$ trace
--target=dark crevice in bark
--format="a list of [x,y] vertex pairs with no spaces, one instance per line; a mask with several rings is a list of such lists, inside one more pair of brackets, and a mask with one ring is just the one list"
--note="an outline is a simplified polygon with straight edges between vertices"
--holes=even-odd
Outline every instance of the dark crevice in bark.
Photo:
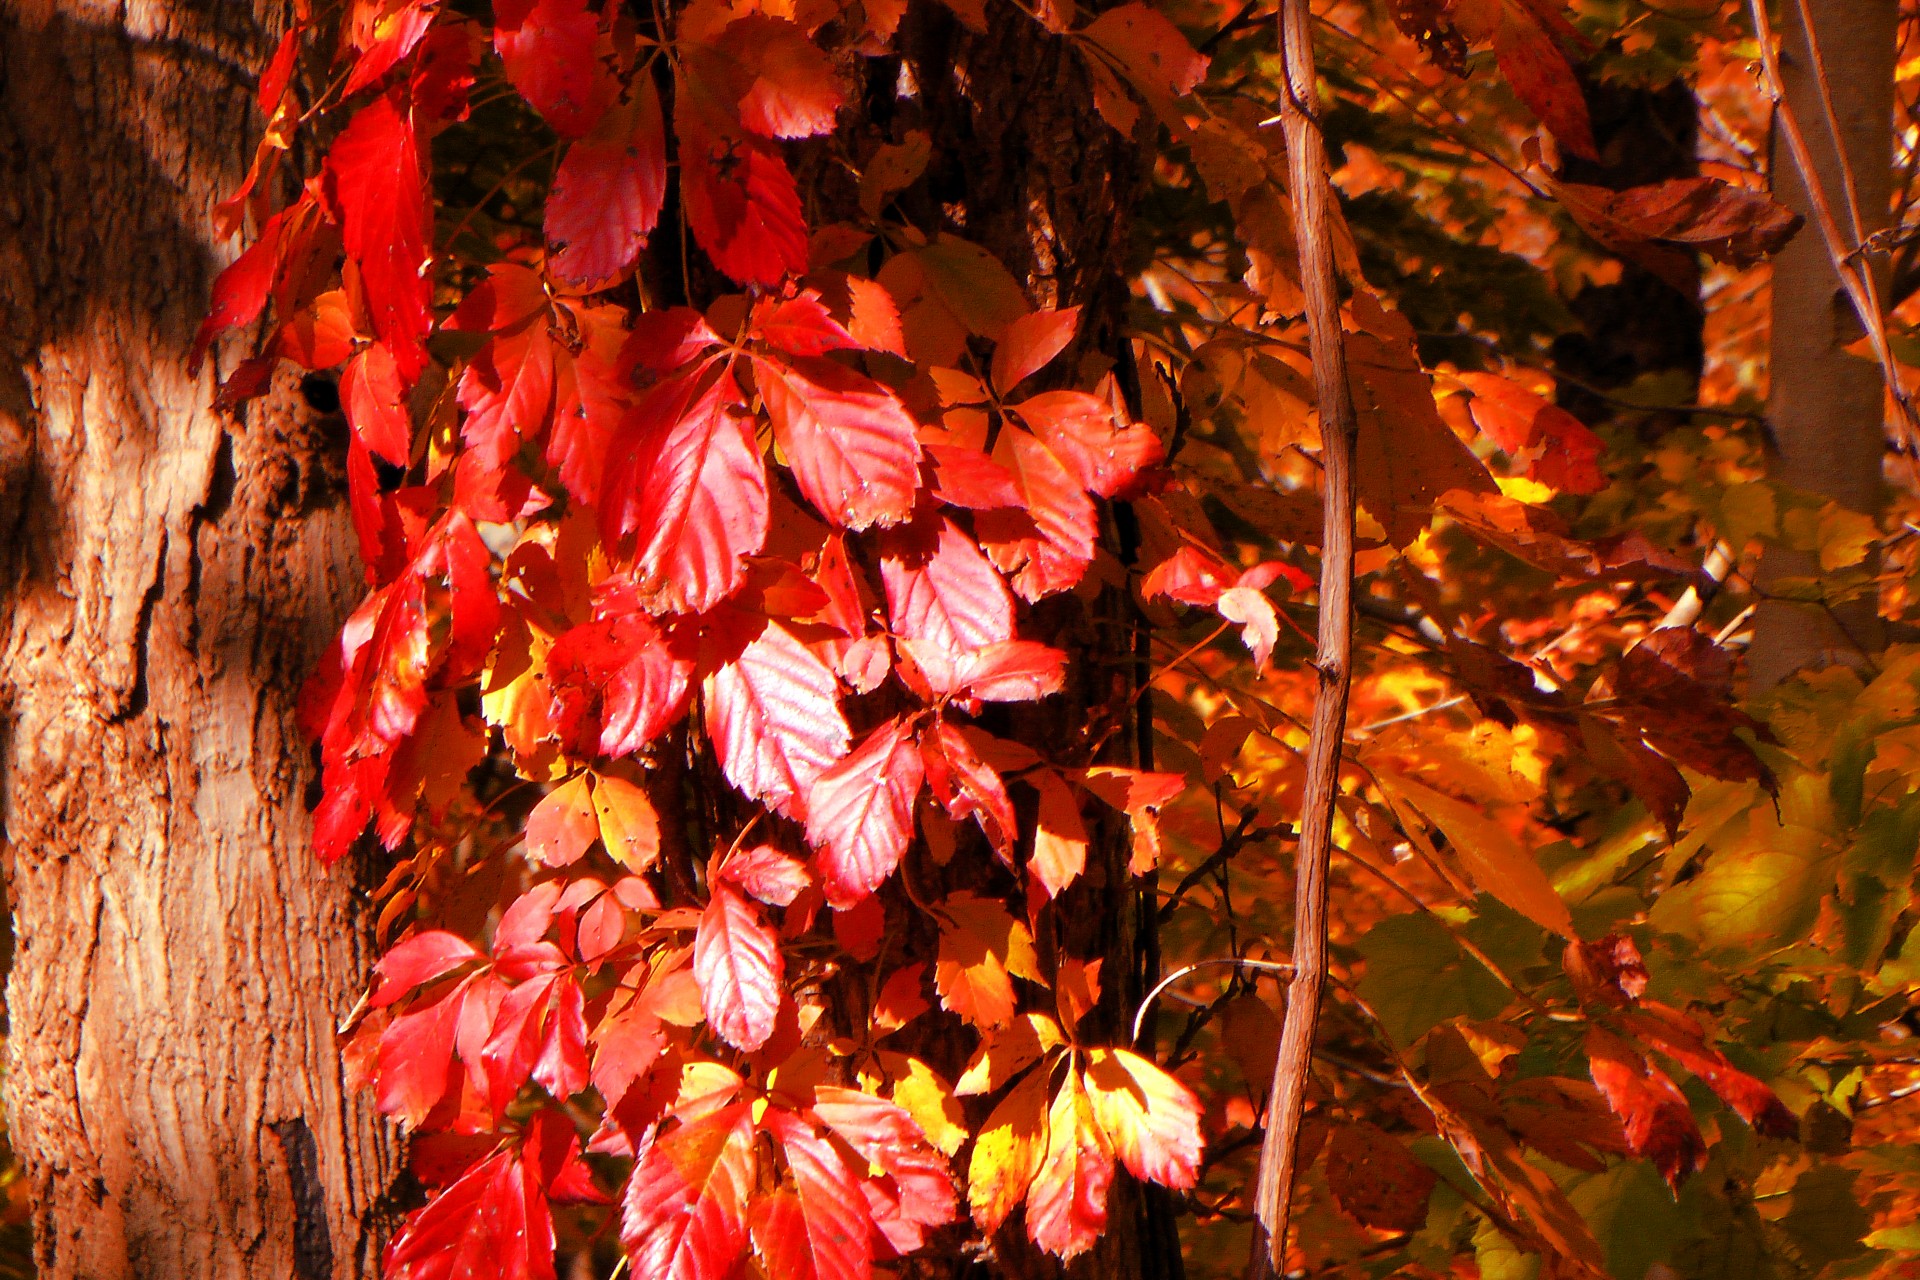
[[303,1118],[275,1122],[271,1128],[281,1145],[286,1159],[295,1211],[293,1251],[295,1276],[300,1280],[330,1280],[333,1274],[333,1253],[331,1235],[326,1218],[326,1196],[319,1165],[318,1149],[312,1131]]

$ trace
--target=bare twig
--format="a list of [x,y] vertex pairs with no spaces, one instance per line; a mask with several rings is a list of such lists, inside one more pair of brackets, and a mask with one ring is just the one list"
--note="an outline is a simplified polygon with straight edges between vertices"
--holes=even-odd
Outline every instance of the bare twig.
[[1257,1223],[1250,1272],[1260,1276],[1281,1271],[1309,1069],[1327,970],[1327,900],[1331,839],[1351,677],[1355,503],[1353,468],[1357,421],[1348,381],[1333,257],[1328,162],[1315,104],[1316,87],[1309,0],[1283,0],[1280,31],[1283,67],[1282,117],[1323,444],[1323,544],[1316,662],[1319,677],[1310,737],[1294,892],[1293,972],[1270,1092],[1255,1201]]

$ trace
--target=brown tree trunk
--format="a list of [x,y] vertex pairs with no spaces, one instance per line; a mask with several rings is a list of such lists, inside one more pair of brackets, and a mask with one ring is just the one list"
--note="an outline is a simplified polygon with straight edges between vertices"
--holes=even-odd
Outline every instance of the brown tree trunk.
[[[1779,456],[1773,475],[1789,486],[1823,495],[1854,511],[1874,513],[1882,507],[1885,391],[1878,365],[1845,351],[1864,331],[1842,287],[1814,218],[1808,187],[1776,130],[1774,185],[1777,196],[1810,223],[1774,260],[1769,417]],[[1889,221],[1897,0],[1807,0],[1857,196],[1861,235],[1870,236]],[[1862,665],[1882,644],[1876,604],[1870,597],[1825,610],[1768,601],[1759,610],[1750,662],[1753,689],[1769,688],[1802,667],[1840,663]],[[1779,7],[1786,99],[1815,157],[1820,188],[1849,240],[1854,236],[1840,160],[1814,69],[1799,0],[1786,0]],[[1762,564],[1761,587],[1781,578],[1817,575],[1817,560],[1808,553],[1772,548]]]
[[0,638],[7,729],[0,749],[6,880],[18,946],[9,982],[8,1106],[13,1139],[34,1193],[37,1266],[46,1277],[351,1277],[376,1271],[378,1213],[395,1165],[393,1147],[366,1102],[346,1092],[333,1028],[360,993],[369,956],[363,902],[348,865],[322,870],[309,850],[305,793],[313,772],[292,712],[298,687],[361,588],[343,501],[322,460],[335,451],[322,422],[284,385],[239,419],[211,410],[212,374],[189,378],[184,364],[218,250],[208,229],[211,206],[235,184],[253,131],[250,85],[269,52],[279,6],[176,0],[114,5],[0,0]]

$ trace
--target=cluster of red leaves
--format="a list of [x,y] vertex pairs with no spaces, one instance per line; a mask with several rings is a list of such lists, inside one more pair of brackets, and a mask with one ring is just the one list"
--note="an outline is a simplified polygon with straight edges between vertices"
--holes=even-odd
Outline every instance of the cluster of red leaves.
[[[1110,766],[1062,768],[971,723],[983,703],[1034,702],[1061,689],[1067,655],[1020,634],[1021,605],[1076,587],[1095,561],[1099,500],[1150,492],[1161,444],[1103,389],[1020,391],[1075,339],[1075,310],[1032,312],[1010,280],[986,310],[941,304],[942,281],[977,268],[980,250],[945,237],[895,257],[878,280],[818,266],[782,142],[832,129],[842,80],[811,29],[783,16],[693,5],[664,45],[581,0],[501,0],[490,31],[420,0],[350,5],[340,55],[352,116],[293,205],[271,212],[264,197],[288,129],[272,129],[228,217],[253,212],[259,237],[220,278],[195,359],[226,329],[275,316],[262,352],[227,378],[228,402],[257,393],[277,360],[341,372],[351,508],[371,589],[301,701],[325,768],[314,841],[325,859],[345,856],[368,829],[397,849],[477,736],[460,704],[475,693],[524,776],[550,785],[525,822],[524,851],[543,870],[478,942],[441,930],[414,932],[387,952],[348,1058],[386,1111],[416,1133],[415,1170],[436,1192],[389,1246],[389,1276],[553,1275],[553,1203],[619,1203],[621,1241],[638,1275],[724,1278],[752,1250],[769,1276],[861,1277],[954,1218],[955,1097],[1008,1090],[972,1154],[967,1200],[987,1233],[1021,1205],[1033,1240],[1071,1256],[1098,1236],[1115,1167],[1172,1187],[1192,1186],[1200,1157],[1197,1104],[1184,1085],[1135,1054],[1081,1043],[1074,1027],[1098,993],[1097,966],[1040,967],[1029,920],[964,891],[934,903],[939,961],[881,971],[864,1051],[813,1032],[822,1010],[797,997],[838,965],[881,965],[879,900],[923,822],[972,823],[1034,918],[1086,868],[1086,806],[1110,804],[1144,832],[1181,780]],[[436,285],[429,140],[466,116],[475,80],[492,65],[565,143],[544,212],[546,248],[511,253],[451,306]],[[665,874],[662,848],[684,838],[655,790],[658,752],[694,724],[766,842],[714,850],[698,885]],[[745,289],[706,308],[631,310],[605,293],[631,276],[667,201],[671,152],[687,228],[712,265]],[[870,1048],[937,1002],[982,1033],[979,1077],[949,1086],[919,1060]],[[271,120],[292,120],[297,31],[283,44],[261,94]],[[445,335],[459,337],[448,394],[426,408],[420,389]],[[948,367],[970,337],[995,343],[988,380]],[[1038,826],[1023,838],[1009,789],[1014,778],[1039,796]],[[631,1162],[617,1197],[580,1155]],[[1052,987],[1059,1016],[1021,1008]],[[1156,39],[1172,28],[1138,5]]]

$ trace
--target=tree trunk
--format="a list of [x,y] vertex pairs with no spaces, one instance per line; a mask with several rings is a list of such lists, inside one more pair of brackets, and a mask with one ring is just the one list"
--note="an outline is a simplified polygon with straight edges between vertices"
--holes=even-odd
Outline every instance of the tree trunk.
[[0,675],[9,726],[0,750],[6,881],[18,945],[7,994],[11,1023],[6,1091],[13,1139],[34,1193],[37,1266],[44,1277],[351,1277],[376,1271],[380,1210],[396,1156],[371,1108],[345,1089],[333,1028],[360,993],[369,956],[367,922],[349,864],[323,871],[309,850],[309,753],[294,722],[295,693],[361,588],[342,491],[326,471],[339,442],[287,385],[255,404],[243,422],[209,408],[214,378],[184,369],[216,256],[208,213],[237,180],[253,129],[250,85],[269,54],[279,7],[179,0],[113,5],[0,0],[0,569]]
[[[1773,475],[1788,486],[1823,495],[1854,511],[1874,513],[1882,506],[1885,390],[1877,364],[1845,352],[1863,333],[1816,227],[1805,180],[1777,137],[1773,165],[1776,196],[1810,223],[1773,262],[1770,419],[1779,457]],[[1897,0],[1807,0],[1858,199],[1861,234],[1869,236],[1889,221]],[[1760,605],[1750,663],[1752,688],[1765,690],[1806,665],[1861,664],[1882,645],[1875,600],[1869,598],[1822,610],[1773,601]],[[1846,236],[1853,236],[1840,160],[1814,69],[1798,0],[1779,5],[1786,98],[1816,159],[1819,186]],[[1762,588],[1782,578],[1817,575],[1817,560],[1809,553],[1770,548],[1760,578]]]

